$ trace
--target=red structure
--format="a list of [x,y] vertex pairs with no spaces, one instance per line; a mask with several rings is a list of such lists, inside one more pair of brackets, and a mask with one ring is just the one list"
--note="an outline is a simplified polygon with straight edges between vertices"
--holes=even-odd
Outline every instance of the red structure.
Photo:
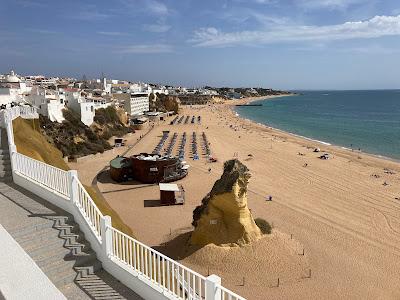
[[120,181],[132,179],[145,183],[151,183],[170,182],[178,180],[185,177],[188,173],[187,166],[181,163],[178,158],[162,157],[153,154],[141,153],[141,154],[132,156],[128,158],[117,157],[110,162],[110,174],[112,179],[118,182]]

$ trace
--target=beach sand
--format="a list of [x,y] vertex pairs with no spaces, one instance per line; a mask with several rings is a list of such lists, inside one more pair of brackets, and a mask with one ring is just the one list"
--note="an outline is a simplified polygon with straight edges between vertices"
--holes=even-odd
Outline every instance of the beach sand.
[[[192,131],[196,132],[199,140],[201,133],[205,132],[210,143],[212,153],[219,161],[215,163],[207,163],[204,157],[197,161],[185,159],[191,166],[187,177],[178,182],[184,186],[186,193],[186,203],[181,206],[160,207],[156,205],[159,198],[158,186],[135,183],[115,184],[109,178],[107,172],[102,173],[94,180],[99,172],[107,167],[110,159],[126,151],[128,147],[112,150],[79,163],[69,165],[78,170],[81,181],[86,184],[96,183],[111,206],[132,229],[137,239],[172,256],[178,256],[182,263],[206,275],[210,266],[210,272],[221,276],[224,286],[249,299],[400,299],[400,201],[394,198],[400,197],[400,163],[304,139],[236,117],[230,103],[211,106],[183,107],[181,115],[202,116],[202,125],[168,125],[169,121],[160,123],[143,138],[129,151],[128,155],[152,151],[158,142],[163,129],[179,133],[174,153],[184,131],[189,135],[186,150],[188,156]],[[274,225],[273,234],[248,247],[228,250],[210,245],[193,253],[179,254],[181,249],[174,249],[182,246],[191,231],[192,212],[222,173],[223,162],[236,156],[248,166],[252,175],[248,190],[249,205],[254,217],[262,217]],[[321,160],[313,150],[316,146],[333,156],[331,160]],[[127,145],[132,145],[143,131],[128,137]],[[267,195],[272,195],[273,201],[265,201]],[[280,286],[276,286],[277,278],[280,278]]]

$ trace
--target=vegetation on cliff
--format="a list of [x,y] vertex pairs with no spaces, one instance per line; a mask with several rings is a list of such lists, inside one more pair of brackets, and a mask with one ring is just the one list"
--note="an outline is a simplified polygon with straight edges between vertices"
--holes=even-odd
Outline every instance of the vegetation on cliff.
[[78,114],[71,110],[66,109],[63,111],[65,120],[61,123],[52,122],[46,117],[40,115],[40,129],[42,134],[46,136],[47,140],[62,152],[63,156],[76,157],[92,154],[101,153],[112,148],[108,141],[113,136],[121,137],[131,131],[132,129],[124,125],[114,107],[108,107],[105,109],[100,109],[96,110],[93,124],[89,127],[82,123]]

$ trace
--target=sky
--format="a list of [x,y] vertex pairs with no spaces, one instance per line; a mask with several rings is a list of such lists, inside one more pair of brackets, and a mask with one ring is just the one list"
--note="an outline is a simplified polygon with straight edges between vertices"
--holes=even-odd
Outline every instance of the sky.
[[0,0],[0,73],[5,73],[12,69],[23,75],[42,74],[48,76],[63,76],[99,78],[102,72],[109,78],[196,87],[205,85],[242,87],[247,86],[281,89],[383,89],[400,88],[400,0],[172,0],[168,1],[150,0]]

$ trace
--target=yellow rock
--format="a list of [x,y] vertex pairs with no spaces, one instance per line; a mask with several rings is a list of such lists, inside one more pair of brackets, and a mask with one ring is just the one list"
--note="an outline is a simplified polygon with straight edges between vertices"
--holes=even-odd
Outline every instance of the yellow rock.
[[262,235],[261,231],[255,223],[247,204],[247,188],[250,175],[248,168],[237,160],[231,160],[224,163],[224,172],[220,179],[216,181],[211,191],[202,201],[202,205],[197,207],[193,214],[193,223],[195,229],[191,237],[191,244],[199,246],[203,246],[211,243],[223,246],[240,246],[248,244],[259,239]]

